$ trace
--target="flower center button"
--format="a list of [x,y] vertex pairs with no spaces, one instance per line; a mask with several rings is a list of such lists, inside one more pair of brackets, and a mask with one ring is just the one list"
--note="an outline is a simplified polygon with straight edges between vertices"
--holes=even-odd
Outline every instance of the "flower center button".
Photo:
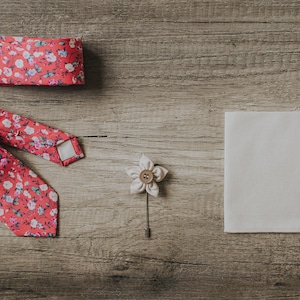
[[140,174],[140,178],[141,182],[146,183],[144,184],[148,184],[152,182],[154,178],[154,176],[152,172],[148,170],[143,170]]

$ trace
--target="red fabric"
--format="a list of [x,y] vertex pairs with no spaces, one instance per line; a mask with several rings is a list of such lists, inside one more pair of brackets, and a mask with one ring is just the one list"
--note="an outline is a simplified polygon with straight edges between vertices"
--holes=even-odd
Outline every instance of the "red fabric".
[[[4,149],[0,147],[0,221],[4,223],[7,227],[17,235],[22,236],[48,236],[52,237],[56,236],[57,217],[58,209],[57,204],[58,196],[56,192],[32,171],[16,158],[9,153]],[[8,145],[12,146],[39,156],[45,159],[59,164],[65,166],[85,156],[84,155],[75,136],[69,134],[18,115],[4,110],[0,110],[0,141]],[[75,155],[62,161],[57,150],[57,146],[66,141],[71,141]]]
[[21,162],[4,149],[0,147],[0,191],[1,195],[0,202],[0,220],[14,233],[19,236],[55,237],[56,235],[58,206],[57,205],[58,196],[56,192],[33,172]]
[[[62,166],[66,166],[79,159],[85,157],[75,136],[69,134],[62,131],[34,121],[24,117],[4,110],[0,110],[0,140],[4,143],[30,153],[41,157],[45,159],[56,163]],[[56,146],[70,139],[77,155],[64,161],[61,160]]]
[[82,39],[78,38],[72,38],[46,39],[23,37],[0,36],[0,84],[5,85],[81,85],[85,83],[84,77]]

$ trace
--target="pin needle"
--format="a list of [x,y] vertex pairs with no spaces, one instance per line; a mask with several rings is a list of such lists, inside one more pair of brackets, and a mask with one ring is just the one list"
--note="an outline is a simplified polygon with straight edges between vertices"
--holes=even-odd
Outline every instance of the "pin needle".
[[146,222],[145,235],[149,240],[151,237],[151,232],[149,218],[149,195],[146,191]]

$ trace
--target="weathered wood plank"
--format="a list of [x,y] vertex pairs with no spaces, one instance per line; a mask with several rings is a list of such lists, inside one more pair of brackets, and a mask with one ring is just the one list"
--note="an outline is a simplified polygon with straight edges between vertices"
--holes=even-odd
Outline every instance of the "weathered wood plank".
[[[12,152],[56,189],[60,196],[60,220],[59,237],[54,239],[17,238],[0,224],[0,299],[284,299],[296,299],[300,298],[297,234],[223,234],[223,170],[224,112],[241,110],[254,111],[288,111],[299,110],[299,1],[203,1],[122,1],[112,0],[37,1],[3,0],[0,11],[0,33],[9,35],[50,36],[78,35],[83,37],[87,83],[86,87],[0,87],[0,107],[78,135],[87,157],[66,168],[55,165],[34,156],[9,148]],[[129,195],[129,187],[131,180],[124,171],[125,167],[138,161],[142,152],[171,171],[161,186],[161,195],[157,198],[150,198],[150,219],[153,236],[151,240],[144,239],[145,211],[145,195]]]

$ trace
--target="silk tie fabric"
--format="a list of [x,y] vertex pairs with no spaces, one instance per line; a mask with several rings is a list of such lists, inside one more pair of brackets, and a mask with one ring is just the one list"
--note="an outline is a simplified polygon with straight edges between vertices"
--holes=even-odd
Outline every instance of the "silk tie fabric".
[[[58,204],[57,206],[58,197],[57,193],[45,182],[41,179],[31,170],[6,150],[0,147],[0,221],[6,225],[12,232],[19,236],[55,237],[57,228]],[[69,134],[18,115],[4,110],[0,110],[0,141],[5,144],[15,147],[56,163],[62,166],[66,166],[84,157],[83,153],[75,136]]]
[[82,40],[79,38],[61,38],[57,39],[43,38],[15,37],[11,36],[0,36],[0,85],[48,85],[52,86],[63,85],[83,85],[85,82],[84,76]]

